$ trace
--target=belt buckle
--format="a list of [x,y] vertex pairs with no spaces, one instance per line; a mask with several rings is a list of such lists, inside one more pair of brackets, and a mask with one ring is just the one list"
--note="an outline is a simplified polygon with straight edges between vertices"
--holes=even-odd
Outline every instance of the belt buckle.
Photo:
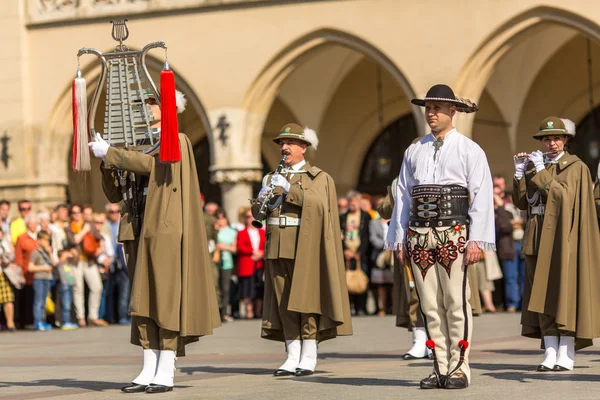
[[287,217],[285,216],[280,216],[279,219],[279,228],[282,228],[287,226]]

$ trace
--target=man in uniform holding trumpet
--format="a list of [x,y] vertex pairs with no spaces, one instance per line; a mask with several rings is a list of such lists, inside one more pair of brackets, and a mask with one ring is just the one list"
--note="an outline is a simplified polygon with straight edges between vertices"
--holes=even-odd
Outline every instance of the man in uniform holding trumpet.
[[286,342],[287,360],[274,372],[275,376],[299,376],[310,375],[314,372],[317,361],[317,343],[341,335],[351,335],[352,331],[343,257],[335,185],[331,177],[319,168],[311,165],[304,158],[308,147],[317,148],[318,138],[314,131],[295,124],[287,124],[274,140],[280,146],[282,159],[276,173],[265,176],[258,198],[252,201],[252,214],[259,220],[265,219],[267,226],[267,241],[265,255],[265,288],[263,308],[262,338]]
[[575,350],[592,345],[592,338],[600,337],[600,295],[594,285],[600,278],[600,247],[600,236],[594,203],[592,180],[588,167],[576,156],[565,151],[565,144],[575,136],[575,127],[572,121],[550,116],[542,121],[538,132],[532,136],[540,141],[545,152],[536,151],[529,154],[521,153],[515,156],[515,172],[513,194],[514,203],[521,209],[529,211],[523,243],[526,266],[525,283],[522,310],[522,336],[543,338],[542,345],[545,350],[544,358],[537,368],[538,372],[573,370]]

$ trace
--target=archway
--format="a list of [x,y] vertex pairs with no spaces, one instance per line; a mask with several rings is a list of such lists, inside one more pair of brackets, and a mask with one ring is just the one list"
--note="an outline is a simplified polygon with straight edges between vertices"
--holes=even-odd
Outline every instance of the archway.
[[245,107],[253,115],[260,115],[260,123],[253,128],[253,140],[260,139],[262,153],[272,169],[279,160],[279,150],[272,140],[285,123],[296,122],[316,130],[320,141],[318,151],[309,153],[308,160],[331,174],[336,183],[339,194],[357,186],[364,157],[373,141],[383,129],[401,116],[409,116],[418,135],[424,133],[423,115],[420,109],[411,105],[410,100],[415,95],[406,77],[381,51],[359,38],[332,29],[323,29],[300,38],[281,51],[263,70],[251,88],[246,98]]
[[387,187],[394,178],[398,177],[403,160],[403,154],[417,136],[414,120],[411,115],[406,115],[399,118],[387,126],[377,137],[373,142],[365,156],[362,165],[360,176],[357,187],[360,192],[378,195],[385,195]]
[[[458,122],[463,132],[469,134],[481,145],[488,155],[492,172],[509,178],[512,174],[512,154],[522,151],[531,151],[538,148],[538,143],[531,138],[544,118],[553,115],[577,121],[590,110],[586,103],[588,88],[587,52],[586,45],[589,39],[591,52],[595,60],[600,61],[600,27],[584,17],[553,7],[536,7],[509,20],[486,38],[462,70],[456,84],[456,91],[462,95],[477,100],[481,111],[474,115],[461,115]],[[600,77],[600,62],[596,62],[593,69],[593,77]],[[598,79],[593,79],[594,97],[599,98],[600,93],[596,94]]]

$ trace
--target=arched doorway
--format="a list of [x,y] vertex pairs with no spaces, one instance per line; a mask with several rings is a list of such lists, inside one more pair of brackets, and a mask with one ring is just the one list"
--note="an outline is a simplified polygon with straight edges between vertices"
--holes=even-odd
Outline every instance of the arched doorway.
[[[358,38],[334,30],[322,30],[310,34],[294,43],[276,57],[262,73],[249,94],[248,107],[251,111],[265,113],[261,142],[262,152],[272,170],[280,159],[278,147],[272,140],[286,123],[295,122],[315,130],[319,136],[319,147],[316,152],[310,151],[306,155],[310,163],[328,172],[335,181],[338,194],[357,187],[361,173],[361,167],[371,145],[384,128],[404,115],[413,121],[412,139],[414,132],[423,133],[424,129],[422,111],[412,106],[409,101],[415,95],[408,82],[397,67],[387,57],[374,47]],[[385,191],[387,182],[380,188]]]
[[[463,117],[473,119],[470,127],[473,139],[479,143],[486,153],[493,174],[499,174],[510,180],[513,172],[512,155],[518,152],[529,152],[539,148],[539,143],[532,138],[542,120],[549,116],[568,118],[576,122],[589,112],[589,87],[593,88],[593,98],[600,99],[600,27],[586,18],[556,8],[543,6],[533,8],[508,21],[486,39],[466,64],[456,84],[456,90],[460,95],[478,100],[480,111],[474,116]],[[589,57],[594,60],[593,69],[589,69]],[[594,77],[592,82],[587,79],[590,75]]]
[[600,160],[600,106],[598,106],[584,117],[579,123],[576,129],[576,136],[568,146],[570,151],[582,159],[586,164],[590,170],[593,179],[600,179],[597,175],[598,167]]
[[358,191],[375,195],[385,195],[387,186],[398,176],[402,165],[404,152],[418,136],[413,116],[409,114],[401,117],[390,124],[379,134],[370,147],[363,161],[360,176],[357,187]]

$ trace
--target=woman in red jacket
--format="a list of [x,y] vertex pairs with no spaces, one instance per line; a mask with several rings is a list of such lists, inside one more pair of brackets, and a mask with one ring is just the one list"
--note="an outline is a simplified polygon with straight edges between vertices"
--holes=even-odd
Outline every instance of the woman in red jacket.
[[254,318],[253,300],[256,296],[255,271],[262,270],[264,262],[265,234],[264,229],[258,229],[252,226],[253,217],[249,207],[243,210],[242,216],[244,217],[245,229],[239,232],[237,238],[238,271],[239,283],[239,296],[242,300],[246,309],[246,318]]

